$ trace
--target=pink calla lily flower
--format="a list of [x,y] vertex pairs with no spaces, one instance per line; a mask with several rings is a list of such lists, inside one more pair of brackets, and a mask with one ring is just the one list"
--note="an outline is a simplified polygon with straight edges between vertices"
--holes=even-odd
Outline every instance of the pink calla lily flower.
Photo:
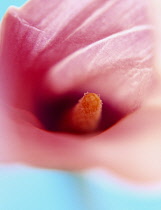
[[[45,1],[31,0],[19,9],[11,7],[6,14],[1,24],[0,48],[1,52],[0,63],[1,77],[1,139],[0,160],[5,161],[20,161],[37,166],[64,169],[80,169],[90,167],[102,166],[114,171],[120,175],[134,180],[143,181],[157,180],[161,178],[161,170],[158,166],[161,160],[158,144],[154,144],[161,135],[157,126],[161,121],[159,108],[154,105],[151,95],[152,89],[158,88],[157,84],[156,73],[153,69],[153,38],[152,29],[147,12],[147,6],[144,1],[134,0],[116,0],[112,1],[102,0],[83,0],[79,2],[72,0],[51,0]],[[64,132],[57,127],[60,115],[81,97],[85,92],[94,92],[100,95],[103,102],[103,114],[99,132],[92,135],[79,135]]]

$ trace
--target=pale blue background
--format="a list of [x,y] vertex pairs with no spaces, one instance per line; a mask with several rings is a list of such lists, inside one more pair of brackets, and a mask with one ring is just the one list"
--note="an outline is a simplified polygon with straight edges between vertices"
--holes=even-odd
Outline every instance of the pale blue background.
[[0,18],[1,20],[8,7],[12,5],[19,6],[23,5],[26,1],[24,0],[1,0],[0,3]]
[[49,170],[38,169],[15,165],[16,166],[0,166],[0,210],[161,210],[161,193],[151,192],[141,192],[124,188],[110,180],[103,182],[98,175],[97,182],[90,178],[81,176],[80,174],[72,174],[68,172]]
[[24,4],[26,1],[27,0],[0,0],[0,18],[1,20],[3,16],[7,9],[10,5],[20,6]]
[[[0,165],[0,210],[161,210],[161,193],[140,193],[130,190],[124,189],[119,185],[113,183],[110,179],[106,181],[106,185],[97,183],[89,178],[89,179],[83,177],[78,174],[73,174],[68,172],[49,170],[31,168],[23,166],[14,166]],[[0,7],[0,20],[10,4],[20,6],[26,1],[21,0],[9,0],[11,1],[1,0]],[[97,180],[101,179],[99,176]]]

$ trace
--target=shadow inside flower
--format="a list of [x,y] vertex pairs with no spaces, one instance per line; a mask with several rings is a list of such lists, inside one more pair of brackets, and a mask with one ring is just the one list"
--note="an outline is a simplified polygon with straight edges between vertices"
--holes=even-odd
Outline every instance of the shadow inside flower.
[[[78,101],[82,96],[85,93],[81,92],[68,92],[68,93],[56,97],[48,101],[47,101],[40,99],[36,101],[35,106],[35,110],[34,112],[36,116],[40,121],[45,129],[50,131],[65,132],[71,132],[75,133],[75,131],[69,130],[67,129],[69,128],[62,128],[60,125],[63,118],[66,112],[72,108]],[[124,113],[117,109],[119,108],[113,106],[105,100],[104,101],[101,97],[103,103],[101,119],[99,125],[95,131],[92,133],[95,134],[101,132],[109,128],[115,124],[122,118],[127,115]]]

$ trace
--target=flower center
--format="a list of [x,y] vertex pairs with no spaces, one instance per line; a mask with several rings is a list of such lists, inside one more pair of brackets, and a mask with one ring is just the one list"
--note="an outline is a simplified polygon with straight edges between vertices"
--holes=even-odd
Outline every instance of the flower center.
[[70,132],[83,133],[90,133],[96,131],[98,129],[102,113],[102,102],[100,98],[97,94],[93,93],[86,93],[78,102],[74,107],[65,114],[61,122],[60,128],[61,126],[62,128],[62,130]]
[[51,99],[43,99],[36,100],[35,114],[42,124],[44,128],[49,131],[60,132],[64,132],[78,134],[97,134],[107,129],[112,126],[120,120],[120,119],[126,115],[118,110],[105,100],[95,93],[90,93],[74,92],[70,92],[63,95],[56,95]]

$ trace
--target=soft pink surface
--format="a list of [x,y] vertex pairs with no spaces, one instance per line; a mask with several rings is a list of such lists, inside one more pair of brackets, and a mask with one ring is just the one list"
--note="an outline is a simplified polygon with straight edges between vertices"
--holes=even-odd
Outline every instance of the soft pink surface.
[[152,77],[152,45],[151,28],[148,26],[138,26],[131,29],[122,31],[96,42],[72,54],[58,64],[52,67],[48,74],[47,81],[51,86],[52,90],[61,93],[73,89],[82,89],[85,91],[95,91],[100,94],[103,99],[115,104],[120,108],[132,110],[137,107],[144,94],[144,93],[147,88]]
[[[1,159],[22,161],[39,166],[70,169],[78,169],[98,165],[103,165],[123,175],[136,179],[151,179],[160,177],[161,171],[155,176],[145,163],[148,157],[154,158],[154,154],[158,154],[158,161],[161,158],[156,147],[149,153],[142,145],[144,141],[152,139],[149,135],[159,130],[149,123],[148,119],[154,119],[154,123],[159,123],[157,111],[152,108],[141,109],[125,118],[110,129],[94,137],[85,137],[46,131],[32,113],[34,104],[36,99],[46,100],[49,94],[53,98],[67,91],[78,91],[82,92],[93,91],[100,94],[104,101],[112,104],[124,113],[126,113],[139,107],[147,95],[153,83],[152,54],[152,31],[146,14],[144,1],[134,0],[117,0],[113,1],[101,0],[83,0],[79,2],[72,0],[50,0],[46,1],[30,0],[22,9],[10,8],[3,20],[1,31],[1,55],[0,59],[1,71],[1,97],[3,101],[1,110],[2,146],[3,155]],[[147,176],[141,170],[142,166],[146,170]],[[146,132],[147,128],[150,132],[147,139]],[[147,148],[151,149],[151,142]],[[139,151],[136,159],[136,150]],[[155,136],[156,140],[161,136]],[[150,116],[146,115],[151,111]]]

